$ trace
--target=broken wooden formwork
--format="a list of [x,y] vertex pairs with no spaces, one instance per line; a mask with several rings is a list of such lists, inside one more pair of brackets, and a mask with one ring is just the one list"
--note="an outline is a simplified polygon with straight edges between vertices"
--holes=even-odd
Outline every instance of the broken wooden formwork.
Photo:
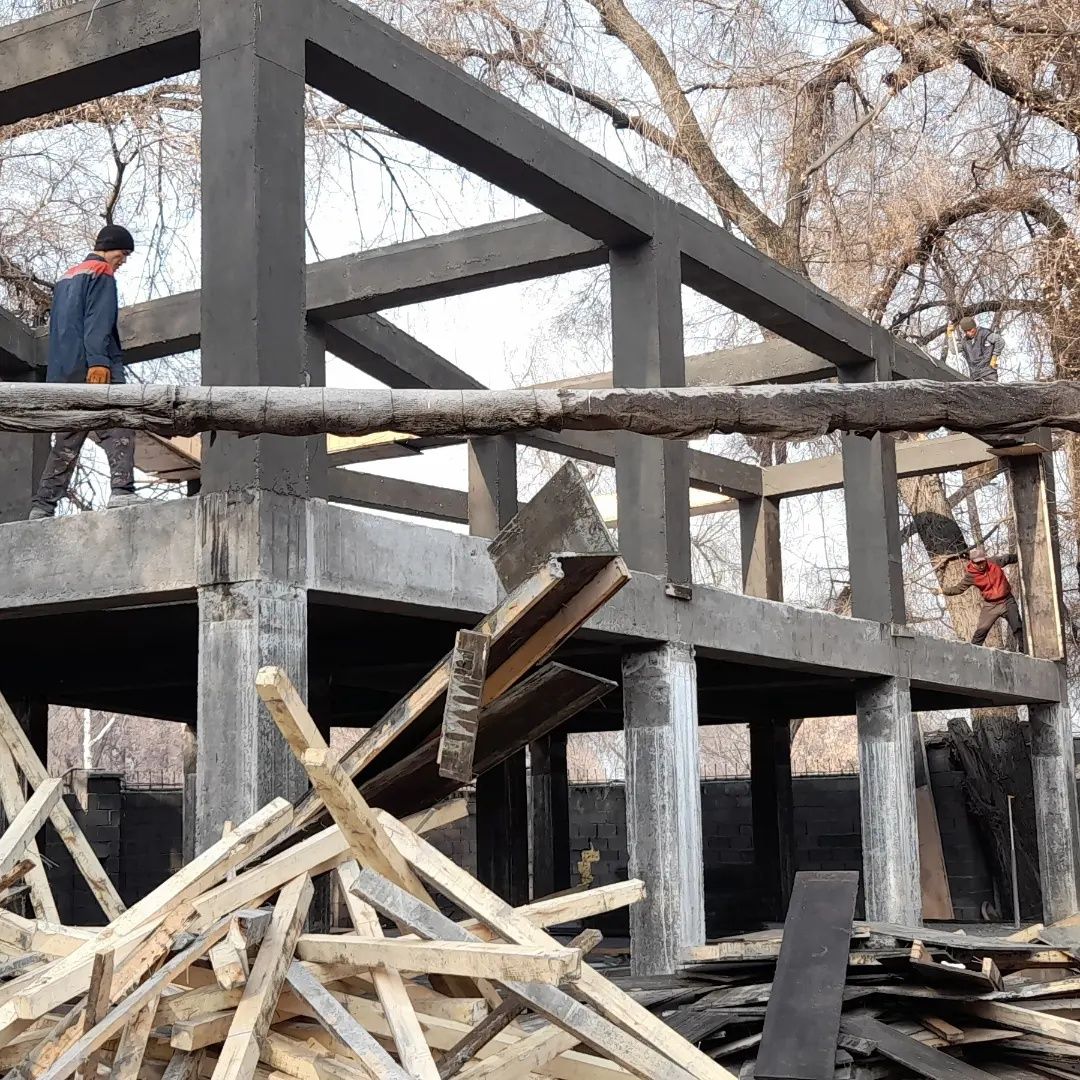
[[[576,1080],[726,1078],[731,1075],[584,963],[581,954],[599,938],[593,933],[564,946],[545,929],[622,907],[643,897],[642,882],[630,881],[512,908],[432,847],[420,834],[460,818],[464,803],[442,804],[406,822],[369,805],[330,750],[282,672],[267,668],[258,680],[274,719],[336,823],[274,854],[275,842],[294,827],[298,813],[284,800],[276,800],[236,827],[155,890],[99,928],[71,927],[0,911],[0,944],[8,957],[0,982],[0,1061],[11,1078],[59,1080],[108,1068],[112,1078],[247,1077],[485,1079],[543,1075]],[[303,932],[315,876],[333,873],[346,899],[352,931],[333,935]],[[17,818],[0,840],[3,850],[27,856],[34,829]],[[26,806],[55,805],[55,781],[44,780]],[[434,905],[437,892],[473,918],[455,923]],[[10,713],[5,705],[1,734],[8,734]],[[41,765],[30,757],[27,776]]]
[[1036,925],[1015,933],[981,925],[967,932],[852,921],[859,875],[853,872],[805,872],[798,875],[785,927],[731,937],[688,950],[678,979],[614,978],[618,985],[735,1074],[766,1080],[870,1080],[916,1075],[938,1080],[973,1080],[993,1076],[1017,1080],[1080,1076],[1080,915],[1051,926]]
[[[611,688],[611,682],[545,660],[629,577],[575,470],[558,473],[546,495],[561,505],[524,511],[491,551],[508,596],[475,630],[459,633],[453,652],[341,759],[332,752],[289,677],[277,667],[258,671],[257,691],[312,787],[297,807],[278,798],[223,835],[166,882],[126,910],[101,892],[109,923],[99,928],[61,926],[45,902],[31,919],[0,910],[0,947],[8,958],[0,976],[0,1060],[12,1078],[58,1080],[107,1068],[113,1078],[182,1077],[416,1078],[430,1080],[557,1076],[572,1080],[727,1078],[730,1074],[582,962],[600,935],[586,932],[566,945],[546,933],[550,926],[579,921],[642,900],[644,885],[636,880],[512,907],[426,842],[422,835],[462,817],[465,802],[439,802],[477,773],[562,723]],[[33,834],[51,813],[79,863],[78,830],[62,816],[58,781],[49,778],[4,704],[0,732],[33,791],[0,840],[0,869],[40,872]],[[348,933],[305,933],[315,878],[332,874],[352,924]],[[438,897],[473,918],[457,923],[438,907]],[[418,810],[404,821],[377,803]],[[101,875],[97,864],[78,863],[90,881]]]

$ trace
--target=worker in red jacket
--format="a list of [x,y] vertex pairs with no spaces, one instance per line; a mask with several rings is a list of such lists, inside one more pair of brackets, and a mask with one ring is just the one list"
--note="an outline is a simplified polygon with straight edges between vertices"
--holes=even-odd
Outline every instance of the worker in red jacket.
[[1004,618],[1014,638],[1017,651],[1024,651],[1023,627],[1020,612],[1008,578],[1002,568],[1017,562],[1016,554],[988,558],[983,548],[977,547],[970,551],[964,575],[957,584],[940,590],[941,595],[948,596],[961,594],[971,587],[978,588],[983,600],[976,628],[972,637],[972,644],[983,645],[990,630],[1000,618]]

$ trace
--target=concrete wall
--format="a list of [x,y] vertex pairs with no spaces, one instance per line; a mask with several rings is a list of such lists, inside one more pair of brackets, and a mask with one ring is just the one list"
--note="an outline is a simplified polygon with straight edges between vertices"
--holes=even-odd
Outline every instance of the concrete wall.
[[[85,794],[65,797],[127,904],[142,897],[181,865],[182,793],[177,790],[125,789],[118,775],[97,773],[86,778]],[[747,779],[705,781],[701,784],[707,933],[711,936],[746,928],[755,920],[759,888],[754,873],[750,785]],[[861,869],[861,846],[858,784],[857,776],[795,777],[794,790],[797,869]],[[957,919],[978,921],[982,903],[993,899],[991,879],[974,826],[966,811],[960,773],[951,769],[946,750],[930,750],[930,767]],[[628,862],[624,790],[621,784],[587,784],[570,786],[571,880],[575,885],[583,879],[578,864],[585,850],[596,853],[587,870],[598,885],[626,879]],[[63,920],[77,924],[99,924],[102,920],[94,900],[50,828],[46,829],[45,855],[55,864],[49,872]],[[470,816],[432,836],[435,846],[472,873],[476,868],[476,838],[470,798]],[[610,936],[627,934],[626,912],[607,916],[596,925]]]

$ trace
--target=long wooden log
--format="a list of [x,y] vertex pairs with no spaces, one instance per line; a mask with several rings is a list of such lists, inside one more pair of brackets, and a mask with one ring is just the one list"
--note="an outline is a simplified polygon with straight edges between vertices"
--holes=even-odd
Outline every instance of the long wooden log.
[[436,390],[364,390],[246,387],[113,386],[0,384],[0,430],[22,432],[99,430],[120,425],[168,436],[213,431],[309,436],[324,433],[357,436],[386,430],[421,436],[481,436],[537,429],[598,431],[623,430],[665,438],[688,439],[715,433],[744,433],[782,439],[804,439],[835,431],[876,432],[951,430],[980,435],[1018,434],[1040,426],[1080,431],[1080,382],[1004,384],[910,380],[892,383],[659,389],[454,391]]

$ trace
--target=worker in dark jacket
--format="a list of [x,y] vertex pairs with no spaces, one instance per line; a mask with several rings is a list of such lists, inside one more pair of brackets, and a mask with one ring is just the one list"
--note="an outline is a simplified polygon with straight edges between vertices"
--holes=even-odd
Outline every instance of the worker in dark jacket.
[[981,547],[975,547],[970,552],[964,575],[956,585],[939,590],[943,596],[959,595],[972,586],[979,590],[983,600],[976,628],[972,637],[972,644],[983,645],[990,630],[999,619],[1004,618],[1014,638],[1017,651],[1024,651],[1023,628],[1019,609],[1008,578],[1002,568],[1018,562],[1015,554],[989,558]]
[[996,333],[980,327],[972,317],[965,317],[959,323],[960,335],[960,346],[967,363],[970,379],[978,381],[998,382],[998,368],[1002,342],[1000,336]]
[[[57,383],[87,383],[97,385],[126,382],[117,325],[118,297],[114,275],[135,248],[129,230],[112,224],[100,230],[93,252],[66,273],[55,286],[50,317],[47,381]],[[59,500],[66,495],[87,432],[56,433],[30,514],[30,520],[52,518]],[[111,476],[110,510],[139,501],[134,491],[134,431],[116,427],[95,435],[108,458]]]

